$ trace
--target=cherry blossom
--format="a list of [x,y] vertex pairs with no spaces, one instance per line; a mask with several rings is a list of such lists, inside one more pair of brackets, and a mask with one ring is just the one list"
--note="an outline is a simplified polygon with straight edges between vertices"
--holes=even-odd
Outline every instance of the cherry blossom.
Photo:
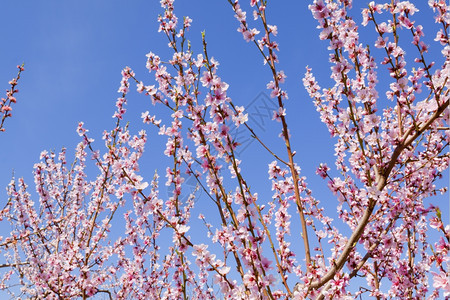
[[[278,58],[277,26],[269,23],[268,1],[252,0],[245,5],[236,0],[227,1],[237,21],[237,29],[261,57],[271,77],[265,84],[275,105],[272,116],[284,154],[271,149],[249,123],[250,112],[231,100],[230,86],[221,76],[220,63],[208,53],[207,36],[203,33],[200,53],[195,53],[187,39],[192,21],[189,17],[177,18],[173,0],[160,0],[163,13],[158,18],[159,30],[168,40],[169,53],[159,56],[149,51],[144,60],[149,73],[140,78],[129,66],[122,69],[112,128],[104,132],[99,146],[81,121],[76,130],[80,138],[72,162],[68,162],[67,151],[43,151],[34,167],[34,196],[23,179],[14,177],[7,188],[8,201],[0,213],[0,220],[11,227],[11,235],[0,237],[0,250],[3,256],[1,288],[9,291],[12,297],[46,298],[50,299],[99,297],[125,299],[350,299],[367,297],[409,299],[436,299],[450,295],[449,271],[450,227],[444,224],[439,206],[430,205],[429,197],[447,191],[437,183],[449,166],[448,146],[450,141],[448,124],[450,73],[448,26],[448,4],[439,0],[428,1],[439,24],[434,44],[428,46],[423,40],[425,29],[414,19],[418,10],[410,1],[372,2],[362,12],[362,25],[372,29],[375,36],[360,36],[351,0],[315,0],[308,7],[317,23],[319,38],[328,44],[331,85],[323,88],[313,72],[314,62],[307,69],[302,81],[334,143],[335,165],[320,163],[315,173],[331,191],[330,199],[319,199],[309,186],[291,143],[298,130],[288,120],[286,78]],[[271,192],[265,195],[251,185],[251,173],[237,154],[242,146],[233,132],[234,127],[244,128],[271,157],[266,180]],[[165,140],[161,155],[168,165],[149,178],[147,167],[141,160],[154,134]],[[152,107],[143,106],[139,131],[124,122],[128,116],[126,106],[132,93],[140,94]],[[0,110],[9,117],[21,69]],[[433,63],[428,53],[432,47],[439,47],[443,56]],[[186,186],[188,179],[197,183],[194,191]],[[14,292],[11,285],[20,284],[20,294]],[[253,19],[248,21],[246,7],[252,11]],[[196,197],[199,189],[205,197]]]

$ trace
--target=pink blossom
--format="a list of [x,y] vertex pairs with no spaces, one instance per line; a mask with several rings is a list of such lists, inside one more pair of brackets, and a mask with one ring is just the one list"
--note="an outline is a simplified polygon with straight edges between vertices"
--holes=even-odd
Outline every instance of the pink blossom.
[[387,36],[386,38],[382,38],[381,36],[379,37],[378,37],[376,42],[375,43],[375,47],[380,48],[386,47],[386,44],[388,40]]
[[443,292],[444,297],[446,297],[450,295],[450,275],[445,273],[441,271],[440,273],[432,272],[431,272],[433,275],[433,287],[437,289],[442,289],[444,293]]

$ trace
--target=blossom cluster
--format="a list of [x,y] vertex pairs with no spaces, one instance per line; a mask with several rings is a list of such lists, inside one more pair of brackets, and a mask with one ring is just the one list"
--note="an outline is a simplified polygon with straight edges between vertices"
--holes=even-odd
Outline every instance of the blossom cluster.
[[[445,91],[449,89],[448,78],[450,74],[448,50],[450,46],[443,36],[443,30],[438,31],[436,41],[440,42],[444,59],[443,65],[432,72],[433,62],[429,62],[426,56],[429,46],[422,42],[423,28],[411,19],[417,9],[408,1],[396,1],[384,4],[370,3],[368,8],[363,10],[363,25],[373,24],[378,37],[374,44],[375,48],[382,49],[385,56],[378,67],[371,51],[359,41],[356,23],[346,15],[351,6],[351,1],[317,1],[309,6],[321,29],[320,38],[329,41],[331,76],[335,83],[331,88],[321,89],[309,67],[303,81],[331,135],[338,139],[335,146],[336,166],[341,173],[341,177],[330,177],[328,167],[320,166],[317,172],[323,178],[329,178],[329,187],[338,197],[340,203],[338,207],[339,216],[354,232],[340,252],[349,256],[347,262],[351,278],[361,272],[367,280],[371,296],[410,298],[414,296],[424,298],[429,289],[428,271],[436,253],[431,254],[426,239],[430,216],[436,209],[426,206],[425,198],[438,192],[434,182],[441,177],[444,169],[448,168],[449,158],[444,149],[448,146],[448,112],[449,96]],[[399,43],[400,28],[407,29],[417,54],[412,71],[407,68],[404,45]],[[448,28],[448,8],[443,1],[429,1],[429,5],[439,12],[436,20]],[[332,282],[326,283],[329,273],[311,285],[324,286],[320,297],[328,296],[331,290],[337,295],[344,291]],[[385,96],[379,94],[377,70],[382,68],[388,72],[391,82]],[[337,275],[337,271],[344,267],[342,254],[335,258],[338,266],[331,269]],[[376,106],[382,96],[394,102],[393,106]],[[391,282],[389,288],[382,291],[379,287],[385,278]],[[384,12],[395,16],[383,22],[378,16]],[[425,132],[427,136],[426,142],[417,139]],[[354,247],[353,243],[358,240],[364,247]],[[327,235],[333,234],[334,229],[329,228]],[[410,263],[414,252],[415,264]],[[439,292],[435,291],[432,297],[438,297]],[[443,293],[447,295],[450,291],[446,288]],[[424,87],[428,91],[421,96]],[[444,231],[448,243],[450,238]],[[443,287],[442,283],[433,286]]]

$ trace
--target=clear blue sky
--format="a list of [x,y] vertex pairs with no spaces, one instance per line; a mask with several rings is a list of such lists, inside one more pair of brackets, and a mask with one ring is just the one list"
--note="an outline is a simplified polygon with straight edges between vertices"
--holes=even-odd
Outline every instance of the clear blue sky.
[[[54,0],[38,1],[24,0],[20,1],[3,1],[0,5],[1,16],[0,85],[3,91],[8,87],[7,82],[16,75],[16,65],[25,62],[25,70],[19,84],[18,102],[13,108],[13,118],[7,120],[5,133],[0,134],[0,203],[4,203],[6,196],[4,187],[9,183],[13,169],[17,177],[24,177],[33,190],[32,168],[42,150],[60,150],[63,146],[69,149],[68,162],[79,139],[75,131],[78,122],[83,121],[101,149],[101,132],[114,126],[112,117],[123,66],[130,66],[144,83],[152,83],[152,77],[145,68],[146,54],[151,51],[166,59],[171,55],[165,36],[157,33],[156,16],[162,12],[158,1],[135,0],[131,1],[101,0],[60,1]],[[334,167],[334,144],[306,92],[301,81],[307,65],[311,66],[323,88],[330,82],[327,43],[319,40],[315,22],[307,8],[309,1],[269,1],[269,22],[278,26],[280,68],[288,75],[286,86],[289,95],[287,113],[297,159],[315,195],[334,215],[335,211],[334,198],[327,191],[326,182],[315,175],[315,168],[323,161]],[[248,105],[264,91],[270,78],[269,69],[263,66],[261,57],[254,46],[245,42],[237,31],[238,24],[226,0],[177,0],[175,4],[178,18],[188,14],[194,21],[188,37],[199,54],[201,42],[201,31],[206,30],[209,55],[220,61],[219,74],[230,85],[229,94],[237,105]],[[156,168],[164,175],[165,163],[161,150],[164,146],[152,130],[141,123],[140,112],[154,109],[146,97],[137,93],[134,88],[129,97],[128,116],[135,134],[142,126],[152,133],[147,146],[147,157],[143,160],[142,174],[150,180]],[[242,155],[247,174],[252,174],[254,187],[270,192],[267,183],[267,164],[272,160],[253,142]],[[435,28],[431,10],[425,6],[426,2],[421,0],[418,15],[425,30],[426,37],[434,47]],[[277,123],[264,123],[259,132],[269,145],[279,145]],[[439,199],[445,220],[449,220],[448,194]],[[373,44],[373,38],[361,42]],[[360,20],[358,7],[353,10]]]

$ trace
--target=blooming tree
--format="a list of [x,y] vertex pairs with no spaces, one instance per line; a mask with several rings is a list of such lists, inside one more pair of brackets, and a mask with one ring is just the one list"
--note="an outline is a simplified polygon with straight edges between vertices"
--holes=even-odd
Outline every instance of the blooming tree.
[[[284,153],[273,151],[249,124],[245,108],[235,105],[227,94],[229,87],[219,76],[219,62],[209,55],[204,33],[202,53],[194,53],[186,36],[192,21],[189,17],[177,19],[173,0],[160,0],[164,13],[158,18],[160,32],[167,36],[172,55],[165,59],[151,52],[147,56],[147,67],[155,80],[147,84],[128,67],[124,68],[114,115],[116,125],[103,133],[104,149],[99,151],[81,122],[76,130],[82,139],[76,148],[74,162],[68,165],[65,148],[59,153],[43,151],[34,172],[36,196],[31,195],[23,179],[13,179],[7,189],[9,197],[0,215],[11,227],[11,234],[1,238],[0,245],[4,260],[0,287],[14,296],[55,299],[99,297],[145,299],[287,299],[351,299],[359,297],[410,299],[437,298],[450,295],[450,226],[444,226],[438,206],[426,204],[424,199],[447,190],[437,188],[436,182],[448,168],[450,44],[449,39],[450,7],[442,0],[429,0],[439,26],[434,47],[440,47],[443,57],[440,66],[427,57],[428,46],[422,40],[424,29],[412,19],[417,10],[410,1],[394,1],[384,4],[370,3],[362,12],[363,26],[372,26],[376,40],[366,47],[360,41],[357,24],[351,14],[352,0],[315,0],[309,7],[320,28],[319,38],[329,42],[332,86],[322,89],[308,66],[302,80],[335,143],[335,170],[324,164],[318,165],[317,174],[328,181],[328,187],[334,193],[339,220],[333,220],[310,189],[295,160],[285,106],[289,94],[283,87],[286,75],[278,66],[277,26],[268,22],[266,0],[250,0],[253,21],[238,1],[227,0],[238,22],[238,31],[262,56],[273,79],[266,85],[277,108],[273,113],[273,121],[278,122]],[[172,194],[165,199],[160,193],[161,185],[159,174],[145,180],[139,166],[148,138],[145,129],[134,135],[123,121],[128,94],[134,86],[157,107],[142,113],[142,122],[166,138],[164,154],[173,162],[166,168],[164,184],[171,187]],[[241,167],[241,161],[236,154],[240,144],[230,129],[234,126],[245,128],[273,158],[267,169],[273,195],[261,196],[249,183],[250,173]],[[183,183],[185,173],[196,180],[205,197],[197,202],[195,191],[187,190]],[[412,43],[416,58],[408,63],[400,37]],[[383,91],[378,78],[388,81],[387,90]],[[159,109],[170,111],[170,118],[163,118]],[[98,174],[92,180],[88,176],[94,166]],[[12,102],[15,80],[7,98]],[[303,251],[293,250],[300,241]],[[198,216],[204,227],[195,225]]]

